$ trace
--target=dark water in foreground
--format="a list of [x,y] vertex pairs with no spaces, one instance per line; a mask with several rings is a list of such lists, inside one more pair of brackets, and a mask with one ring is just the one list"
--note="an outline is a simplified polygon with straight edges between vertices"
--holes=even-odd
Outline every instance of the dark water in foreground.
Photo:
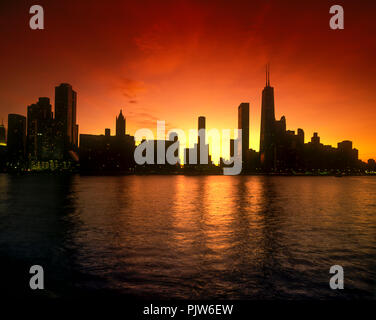
[[[44,266],[47,296],[79,296],[85,294],[128,294],[132,296],[149,298],[220,299],[308,299],[344,298],[351,299],[376,299],[376,177],[280,177],[210,176],[206,177],[164,176],[88,177],[22,176],[0,175],[0,256],[7,290],[12,294],[28,293],[28,268],[35,263]],[[329,287],[329,267],[336,264],[343,265],[345,272],[345,290],[332,291]]]

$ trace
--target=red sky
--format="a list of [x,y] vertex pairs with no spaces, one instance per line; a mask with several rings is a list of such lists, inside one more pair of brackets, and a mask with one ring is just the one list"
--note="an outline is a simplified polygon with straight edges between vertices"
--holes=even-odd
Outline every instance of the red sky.
[[[21,1],[3,0],[0,5],[1,18],[0,33],[1,40],[0,117],[6,119],[8,113],[26,114],[26,107],[42,96],[47,96],[54,100],[54,86],[62,82],[70,82],[78,94],[78,121],[81,133],[101,134],[107,126],[114,132],[116,116],[122,107],[127,119],[127,132],[133,134],[139,128],[155,128],[157,120],[165,120],[170,128],[197,128],[197,116],[206,115],[208,128],[237,128],[237,106],[242,102],[250,102],[251,147],[258,150],[261,100],[261,94],[265,81],[265,63],[271,64],[271,83],[275,90],[276,118],[286,115],[289,130],[304,128],[307,142],[316,130],[324,143],[335,145],[338,141],[352,140],[362,159],[376,158],[375,102],[376,98],[375,62],[376,46],[376,1],[288,1],[284,0],[212,1],[205,0],[121,1],[75,1],[71,0]],[[34,4],[43,5],[45,12],[45,30],[30,30],[28,9]],[[329,7],[334,4],[342,4],[345,12],[345,29],[333,31],[329,27]]]

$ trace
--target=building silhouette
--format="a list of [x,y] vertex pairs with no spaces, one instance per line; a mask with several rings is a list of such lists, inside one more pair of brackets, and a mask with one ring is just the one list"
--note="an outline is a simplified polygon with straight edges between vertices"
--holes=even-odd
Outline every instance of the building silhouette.
[[[274,93],[274,88],[270,86],[270,79],[269,68],[267,65],[266,76],[266,83],[265,87],[262,92],[261,120],[260,143],[260,162],[262,170],[268,172],[274,170],[276,167],[276,152],[275,129],[275,116]],[[281,119],[282,123],[283,126],[283,119]]]
[[55,111],[56,131],[57,157],[60,159],[64,159],[69,158],[69,151],[76,151],[78,147],[78,125],[76,122],[77,95],[70,84],[63,83],[56,87],[55,88]]
[[26,161],[26,117],[16,114],[8,114],[8,131],[7,138],[8,136],[7,145],[7,158],[9,165],[10,169],[21,169],[25,167]]
[[116,136],[119,137],[125,136],[126,132],[126,120],[122,113],[122,108],[118,117],[116,117]]
[[3,120],[0,126],[0,146],[6,146],[6,129],[4,125]]
[[192,148],[184,148],[184,172],[191,174],[195,174],[214,173],[218,169],[213,163],[211,157],[209,153],[209,144],[206,143],[206,119],[203,115],[198,118],[198,134],[197,143],[194,144]]
[[353,149],[353,145],[352,141],[344,140],[346,141],[339,142],[337,147],[338,151],[338,169],[343,170],[345,170],[353,168],[357,165],[358,157],[358,150],[354,148]]
[[[77,95],[70,84],[63,83],[55,87],[55,114],[53,114],[50,99],[45,96],[27,107],[27,118],[17,114],[9,114],[7,133],[3,123],[0,126],[0,171],[8,170],[13,171],[62,170],[75,171],[79,162],[81,172],[86,173],[163,173],[216,174],[222,172],[218,169],[231,166],[221,158],[219,167],[214,165],[209,154],[209,145],[206,140],[206,118],[202,116],[198,117],[198,138],[193,147],[184,149],[184,171],[181,167],[178,150],[173,149],[175,159],[179,159],[178,163],[169,164],[166,155],[173,143],[179,143],[177,134],[171,134],[168,140],[149,140],[144,142],[153,148],[153,164],[137,165],[134,160],[135,141],[133,136],[126,133],[126,119],[121,109],[116,119],[116,134],[111,137],[111,130],[106,128],[103,135],[80,134],[80,145],[78,139],[78,126],[76,117],[77,107]],[[350,174],[371,173],[376,171],[375,160],[371,159],[366,163],[358,159],[358,151],[349,140],[340,141],[336,147],[323,144],[318,133],[314,132],[309,142],[305,144],[305,132],[299,127],[296,132],[287,128],[287,121],[284,115],[277,121],[275,115],[274,88],[270,86],[270,71],[267,65],[265,86],[262,92],[260,139],[260,152],[249,149],[249,102],[243,102],[238,107],[238,129],[242,129],[242,174],[331,174],[346,173]],[[236,156],[235,139],[230,139],[230,157]],[[158,152],[158,146],[164,146],[162,152]]]
[[[76,122],[76,102],[77,96],[70,84],[61,84],[55,88],[55,119],[49,97],[40,97],[37,102],[32,104],[27,107],[27,119],[23,116],[19,115],[10,114],[8,118],[8,141],[9,147],[6,151],[6,162],[2,161],[0,164],[3,168],[23,170],[65,170],[74,171],[79,160],[76,152],[78,149],[78,125]],[[0,153],[4,153],[3,147]],[[0,126],[0,136],[2,130]],[[5,144],[0,141],[0,145]]]
[[0,172],[2,172],[5,170],[6,166],[7,155],[6,136],[6,129],[2,120],[2,124],[0,126]]
[[47,161],[53,158],[53,143],[54,145],[53,118],[52,107],[50,103],[50,98],[43,97],[39,98],[38,102],[27,107],[27,154],[29,160],[38,161]]
[[199,116],[198,121],[198,141],[196,146],[197,152],[197,164],[200,165],[208,165],[210,160],[209,159],[209,145],[207,144],[206,137],[206,118],[203,116]]
[[366,170],[368,170],[370,172],[375,172],[376,174],[376,160],[374,159],[369,159],[367,162]]
[[[350,171],[358,170],[361,166],[358,157],[358,151],[352,147],[352,141],[344,141],[339,143],[337,148],[327,145],[323,145],[317,132],[313,134],[311,141],[305,144],[305,132],[300,128],[296,132],[291,130],[287,130],[286,117],[282,116],[279,121],[275,119],[274,88],[270,86],[270,72],[267,65],[266,76],[266,85],[262,92],[261,120],[260,137],[260,147],[259,156],[260,172],[268,173],[299,172],[313,172],[317,171],[328,172],[334,172],[335,170]],[[251,170],[258,170],[253,165]]]
[[[167,157],[167,153],[169,148],[176,142],[178,142],[178,138],[176,135],[173,139],[169,140],[144,140],[140,141],[145,145],[146,148],[143,152],[143,156],[146,157],[147,150],[153,150],[153,156],[152,163],[146,163],[142,165],[137,164],[135,169],[137,173],[158,174],[167,174],[178,173],[180,170],[180,162],[174,163],[169,163]],[[174,156],[177,157],[178,150],[174,150]]]
[[249,146],[249,103],[241,103],[238,108],[238,129],[242,129],[242,147],[241,145],[242,151],[242,171],[247,170],[248,166]]
[[[205,145],[206,143],[206,118],[203,116],[199,116],[198,119],[198,145],[200,148],[201,144]],[[200,149],[199,147],[198,152],[198,159],[200,159]],[[201,160],[197,161],[200,162],[200,161]]]
[[110,173],[130,173],[134,172],[135,164],[134,158],[135,142],[134,137],[125,133],[125,119],[121,110],[119,115],[116,119],[116,136],[111,136],[111,131],[107,128],[104,135],[80,134],[80,146],[79,150],[80,164],[81,171],[84,173],[101,173],[105,174]]
[[174,151],[174,157],[178,158],[178,165],[180,169],[180,160],[179,155],[180,147],[180,143],[178,139],[178,133],[176,132],[170,132],[168,140],[171,141],[173,141],[173,143],[177,143],[177,150]]

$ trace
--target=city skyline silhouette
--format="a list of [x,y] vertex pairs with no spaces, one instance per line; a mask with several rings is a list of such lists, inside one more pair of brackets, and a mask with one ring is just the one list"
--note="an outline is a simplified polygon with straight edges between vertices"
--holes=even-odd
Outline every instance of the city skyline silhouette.
[[[374,30],[375,25],[371,23],[375,4],[367,0],[361,7],[354,3],[347,4],[348,20],[344,30],[330,30],[329,25],[330,13],[326,3],[296,3],[292,6],[286,6],[285,2],[276,0],[266,3],[260,0],[230,3],[210,1],[205,5],[196,1],[167,2],[159,5],[114,0],[102,5],[94,1],[90,6],[90,14],[83,4],[68,0],[68,3],[42,2],[46,12],[45,30],[32,30],[27,26],[30,18],[28,4],[4,5],[4,24],[10,27],[0,30],[1,35],[7,45],[1,64],[5,77],[0,82],[2,90],[0,105],[0,118],[6,123],[8,113],[24,114],[24,107],[42,96],[51,96],[53,87],[62,82],[69,82],[80,91],[78,117],[81,133],[101,134],[103,126],[115,130],[114,117],[122,107],[127,112],[128,132],[132,134],[140,127],[154,128],[156,119],[164,119],[169,127],[196,128],[196,118],[204,113],[208,120],[207,128],[232,128],[238,119],[232,108],[242,101],[250,102],[250,132],[251,149],[259,150],[260,104],[265,62],[271,62],[273,82],[276,86],[276,115],[279,120],[282,112],[288,117],[288,127],[294,130],[302,126],[308,138],[318,131],[324,143],[335,146],[340,139],[353,140],[360,151],[359,157],[363,160],[376,157],[373,145],[376,140],[372,120],[375,116],[375,65],[373,57],[376,50],[374,42],[363,30]],[[65,15],[70,15],[71,24],[65,24]],[[66,8],[75,8],[73,13]]]
[[[2,124],[2,138],[3,144],[1,152],[6,161],[2,160],[2,168],[10,170],[26,170],[37,171],[63,169],[73,170],[75,163],[80,163],[81,171],[135,173],[139,172],[154,173],[163,173],[180,172],[180,165],[184,164],[184,173],[195,172],[203,174],[218,174],[217,165],[221,168],[231,168],[224,161],[230,159],[236,166],[236,155],[241,151],[241,167],[236,174],[245,173],[306,173],[317,170],[333,174],[336,170],[349,173],[372,172],[375,168],[375,159],[370,159],[366,162],[359,160],[359,152],[350,140],[341,140],[335,147],[321,143],[320,136],[315,131],[310,142],[306,143],[304,129],[298,127],[297,134],[287,128],[286,117],[282,116],[280,120],[276,120],[274,89],[270,81],[270,66],[266,64],[265,79],[265,86],[262,92],[260,136],[260,151],[250,149],[250,102],[241,102],[238,108],[238,124],[237,129],[241,129],[241,148],[235,137],[228,141],[209,141],[206,136],[206,117],[199,116],[195,143],[190,139],[185,143],[177,137],[176,163],[166,162],[167,152],[173,141],[162,142],[163,148],[153,137],[154,142],[140,155],[153,153],[151,160],[145,163],[136,159],[136,151],[143,142],[126,132],[126,121],[121,108],[116,120],[116,134],[112,137],[110,128],[106,128],[104,134],[98,135],[79,133],[79,125],[77,121],[77,93],[69,83],[63,83],[55,88],[55,107],[53,112],[49,97],[40,97],[37,103],[28,106],[27,118],[21,115],[9,114],[7,140],[4,136],[5,129]],[[213,160],[211,151],[217,149],[223,150],[223,143],[228,143],[228,157],[221,152],[218,162]],[[162,140],[170,140],[163,132]],[[146,135],[143,139],[151,140]],[[161,151],[164,157],[161,161]],[[200,156],[200,152],[206,154]]]
[[330,2],[324,1],[266,0],[112,0],[0,1],[2,50],[0,86],[0,249],[4,279],[2,288],[6,306],[10,299],[20,309],[35,313],[52,306],[49,316],[61,310],[72,316],[81,308],[87,317],[101,308],[106,319],[119,310],[127,319],[207,317],[250,318],[259,309],[265,318],[272,311],[325,314],[318,306],[332,306],[333,315],[352,307],[375,306],[376,213],[376,58],[375,24],[376,0]]

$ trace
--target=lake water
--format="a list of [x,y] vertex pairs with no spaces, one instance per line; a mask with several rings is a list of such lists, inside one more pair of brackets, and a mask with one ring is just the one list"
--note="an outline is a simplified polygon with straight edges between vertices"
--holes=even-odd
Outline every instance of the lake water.
[[[276,177],[254,176],[136,176],[110,177],[58,176],[14,176],[2,174],[0,178],[0,249],[7,291],[14,295],[28,295],[29,267],[35,263],[44,267],[46,295],[60,297],[99,294],[107,295],[120,294],[146,298],[221,299],[323,299],[331,298],[376,299],[376,177]],[[331,290],[329,286],[329,270],[332,265],[342,265],[345,273],[345,290]]]

